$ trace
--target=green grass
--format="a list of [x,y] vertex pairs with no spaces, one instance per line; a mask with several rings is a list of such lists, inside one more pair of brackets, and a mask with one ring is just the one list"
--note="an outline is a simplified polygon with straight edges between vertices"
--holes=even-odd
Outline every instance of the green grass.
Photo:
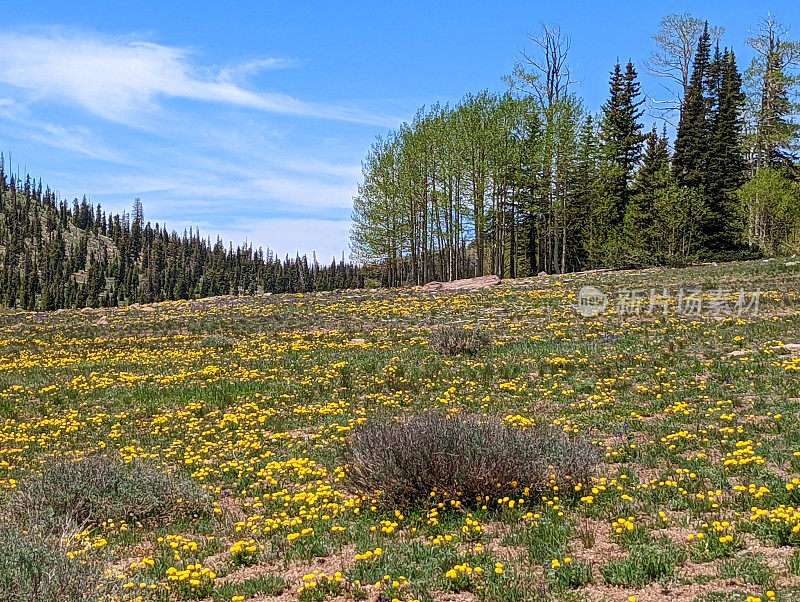
[[[757,596],[800,573],[796,552],[780,567],[769,567],[745,545],[753,535],[766,547],[800,546],[793,509],[800,506],[800,488],[786,487],[800,476],[800,354],[790,346],[800,342],[800,270],[758,261],[687,268],[557,276],[514,282],[476,294],[427,296],[411,290],[250,297],[157,305],[154,312],[109,310],[109,327],[98,329],[94,314],[71,311],[38,315],[0,313],[0,519],[41,530],[46,539],[67,534],[62,550],[89,561],[92,573],[114,566],[114,584],[157,600],[178,598],[166,574],[200,562],[218,574],[204,590],[182,592],[190,599],[206,593],[216,600],[275,595],[308,598],[431,600],[464,592],[483,600],[535,600],[624,599],[655,582],[677,597],[692,585],[692,565],[704,563],[705,587],[731,600]],[[567,457],[567,447],[547,446],[554,459],[539,487],[495,483],[491,465],[474,461],[489,449],[502,455],[504,447],[474,438],[472,453],[458,441],[422,448],[417,437],[390,449],[374,437],[364,448],[392,465],[415,465],[398,476],[380,468],[372,481],[355,484],[343,448],[362,427],[382,434],[391,417],[424,414],[488,419],[520,433],[559,432],[565,441],[586,441],[599,460],[592,475],[566,482],[557,468]],[[612,310],[626,289],[703,288],[762,290],[761,314],[741,317],[687,316],[672,308],[667,316],[606,314],[587,320],[572,309],[576,292],[588,283],[610,294]],[[425,464],[445,451],[462,484],[489,483],[491,490],[476,501],[454,486],[429,491]],[[81,458],[105,455],[120,472],[97,480],[91,471],[59,471]],[[298,591],[313,571],[342,572],[341,581]],[[430,342],[454,327],[468,347],[436,350]],[[253,539],[259,553],[237,559],[231,547]],[[713,521],[730,522],[731,543],[719,543]],[[0,562],[15,576],[23,562],[0,550]],[[257,575],[238,584],[220,585],[239,569]],[[152,566],[126,567],[129,558],[152,559]],[[632,519],[633,529],[615,533],[619,518]],[[207,502],[201,511],[181,511],[199,499]],[[749,590],[726,587],[729,579],[741,579]],[[379,555],[357,561],[355,555],[378,549]],[[90,509],[75,515],[70,499]],[[38,507],[26,519],[18,509]],[[703,532],[705,540],[685,538]]]

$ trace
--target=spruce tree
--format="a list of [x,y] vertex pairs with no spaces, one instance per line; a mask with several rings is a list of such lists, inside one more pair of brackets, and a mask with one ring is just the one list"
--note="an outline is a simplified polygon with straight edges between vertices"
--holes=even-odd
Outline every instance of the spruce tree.
[[741,113],[744,97],[741,91],[741,76],[737,68],[734,52],[726,50],[718,61],[719,78],[716,89],[715,108],[711,123],[711,134],[707,144],[708,151],[707,174],[705,190],[709,215],[706,227],[706,244],[710,249],[718,251],[730,250],[736,247],[738,235],[736,220],[737,203],[735,193],[745,181],[746,162],[743,152],[743,127]]
[[800,137],[800,124],[795,117],[800,113],[800,103],[796,102],[800,83],[800,40],[788,40],[789,29],[771,16],[763,19],[747,43],[757,53],[745,75],[747,81],[749,112],[752,118],[749,128],[748,142],[752,176],[765,167],[784,167],[794,172],[797,178],[797,144]]
[[662,193],[667,184],[670,157],[666,132],[659,136],[654,126],[652,130],[646,137],[646,145],[641,166],[636,176],[631,199],[626,208],[623,229],[622,248],[626,264],[640,266],[652,263],[656,252],[653,240],[657,235],[653,228],[653,219],[657,196]]
[[692,75],[683,104],[677,133],[673,163],[678,184],[685,187],[700,189],[705,181],[708,135],[709,100],[707,94],[710,75],[710,38],[707,22],[698,43],[694,59]]
[[644,101],[639,99],[640,88],[633,64],[629,61],[623,74],[620,65],[616,65],[610,80],[610,98],[602,108],[603,116],[600,126],[601,156],[600,183],[592,217],[591,237],[587,245],[591,262],[612,266],[620,262],[620,250],[623,220],[632,192],[632,183],[636,167],[640,159],[643,138],[639,120],[643,113],[640,107]]

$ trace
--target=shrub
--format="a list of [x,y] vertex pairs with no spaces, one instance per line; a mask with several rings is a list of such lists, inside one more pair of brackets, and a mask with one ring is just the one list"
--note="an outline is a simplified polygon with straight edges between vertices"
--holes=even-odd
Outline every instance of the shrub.
[[349,467],[348,476],[350,487],[366,492],[380,491],[383,499],[396,504],[410,504],[429,499],[432,491],[437,491],[438,501],[443,497],[460,498],[467,504],[485,496],[519,496],[525,487],[534,492],[542,492],[550,486],[553,474],[558,481],[587,482],[597,460],[593,448],[585,441],[568,438],[563,432],[552,429],[515,427],[495,418],[478,415],[448,415],[431,412],[413,416],[371,420],[365,423],[351,434],[342,450],[343,460]]
[[443,325],[432,331],[428,340],[431,347],[439,353],[446,355],[457,355],[461,354],[470,355],[476,354],[490,342],[490,337],[486,332],[479,330],[451,325]]
[[19,492],[11,501],[11,514],[23,525],[50,522],[52,526],[80,525],[108,520],[140,520],[151,519],[166,521],[211,512],[211,499],[201,487],[187,476],[166,472],[144,462],[125,463],[101,454],[93,454],[77,460],[63,460],[47,464],[40,475],[33,476],[21,487]]
[[83,555],[80,560],[68,558],[60,546],[58,538],[37,533],[24,532],[20,527],[3,521],[0,525],[0,602],[17,602],[25,600],[58,600],[64,602],[81,602],[99,599],[101,593],[108,593],[107,584],[100,581],[101,566]]

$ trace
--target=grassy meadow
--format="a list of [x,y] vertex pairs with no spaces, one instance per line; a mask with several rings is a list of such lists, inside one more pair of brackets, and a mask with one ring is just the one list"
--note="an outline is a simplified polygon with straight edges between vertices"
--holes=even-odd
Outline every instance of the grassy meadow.
[[[425,294],[411,289],[221,298],[124,308],[42,313],[0,312],[0,600],[414,600],[735,601],[800,600],[800,265],[778,260],[637,271],[564,275],[505,282],[493,289],[463,294]],[[494,465],[525,472],[519,449],[536,450],[547,457],[540,482],[499,481],[483,495]],[[442,440],[451,446],[437,470],[459,470],[452,489],[427,490],[425,458]],[[590,284],[610,297],[606,312],[586,317],[575,310],[578,290]],[[759,303],[737,310],[740,291],[760,291]],[[573,453],[589,475],[581,478],[565,469]],[[476,425],[462,440],[448,425]],[[391,472],[390,459],[420,471]],[[632,290],[645,291],[642,305],[629,303]],[[421,425],[409,420],[420,415],[436,419]],[[651,312],[650,290],[659,293]],[[421,429],[403,440],[403,430]]]

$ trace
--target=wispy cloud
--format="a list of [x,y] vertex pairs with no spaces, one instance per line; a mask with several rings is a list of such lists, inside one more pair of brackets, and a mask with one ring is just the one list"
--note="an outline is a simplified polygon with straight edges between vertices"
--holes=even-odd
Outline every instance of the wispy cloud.
[[83,154],[94,159],[122,163],[126,161],[124,155],[120,152],[112,149],[98,139],[88,128],[80,126],[65,126],[44,122],[30,122],[27,124],[33,126],[33,130],[29,135],[29,139],[44,144],[66,151]]
[[255,59],[221,69],[218,76],[220,81],[243,83],[250,77],[265,71],[290,68],[299,65],[301,61],[291,58],[281,58],[269,57],[271,58]]
[[[246,242],[255,247],[269,248],[279,257],[286,255],[305,254],[310,259],[315,252],[319,263],[329,263],[334,256],[338,260],[343,252],[347,252],[346,244],[342,243],[347,240],[350,224],[350,220],[331,220],[307,218],[269,218],[265,219],[237,221],[229,227],[220,231],[215,225],[210,223],[200,224],[201,232],[210,232],[219,233],[224,240],[233,240],[234,244]],[[183,224],[188,228],[191,224]]]
[[[263,87],[279,69],[307,67],[304,59],[259,57],[232,64],[221,61],[202,63],[200,51],[155,43],[136,37],[114,37],[47,27],[33,32],[0,33],[0,134],[17,160],[66,198],[88,196],[109,211],[128,211],[135,196],[143,199],[147,219],[175,229],[199,225],[204,233],[230,241],[268,247],[281,255],[316,251],[321,261],[347,250],[350,208],[361,175],[359,161],[379,126],[396,126],[396,121],[360,107],[305,101]],[[312,100],[323,96],[310,77],[303,94]]]
[[[13,99],[5,98],[0,98],[0,119],[7,120],[9,128],[15,129],[30,142],[34,142],[74,153],[78,153],[96,159],[120,163],[126,161],[123,154],[108,147],[88,127],[77,125],[61,125],[41,120],[31,113],[25,105]],[[14,134],[8,130],[5,134]]]
[[13,32],[0,34],[0,82],[26,93],[28,100],[44,100],[75,104],[105,119],[130,125],[138,124],[143,113],[160,111],[163,98],[174,98],[220,103],[271,113],[390,126],[395,120],[368,113],[357,108],[332,104],[301,101],[283,93],[248,89],[241,83],[244,77],[266,69],[290,66],[291,60],[278,58],[263,58],[220,69],[196,64],[190,50],[138,40],[104,37],[93,34],[52,29],[45,35]]

